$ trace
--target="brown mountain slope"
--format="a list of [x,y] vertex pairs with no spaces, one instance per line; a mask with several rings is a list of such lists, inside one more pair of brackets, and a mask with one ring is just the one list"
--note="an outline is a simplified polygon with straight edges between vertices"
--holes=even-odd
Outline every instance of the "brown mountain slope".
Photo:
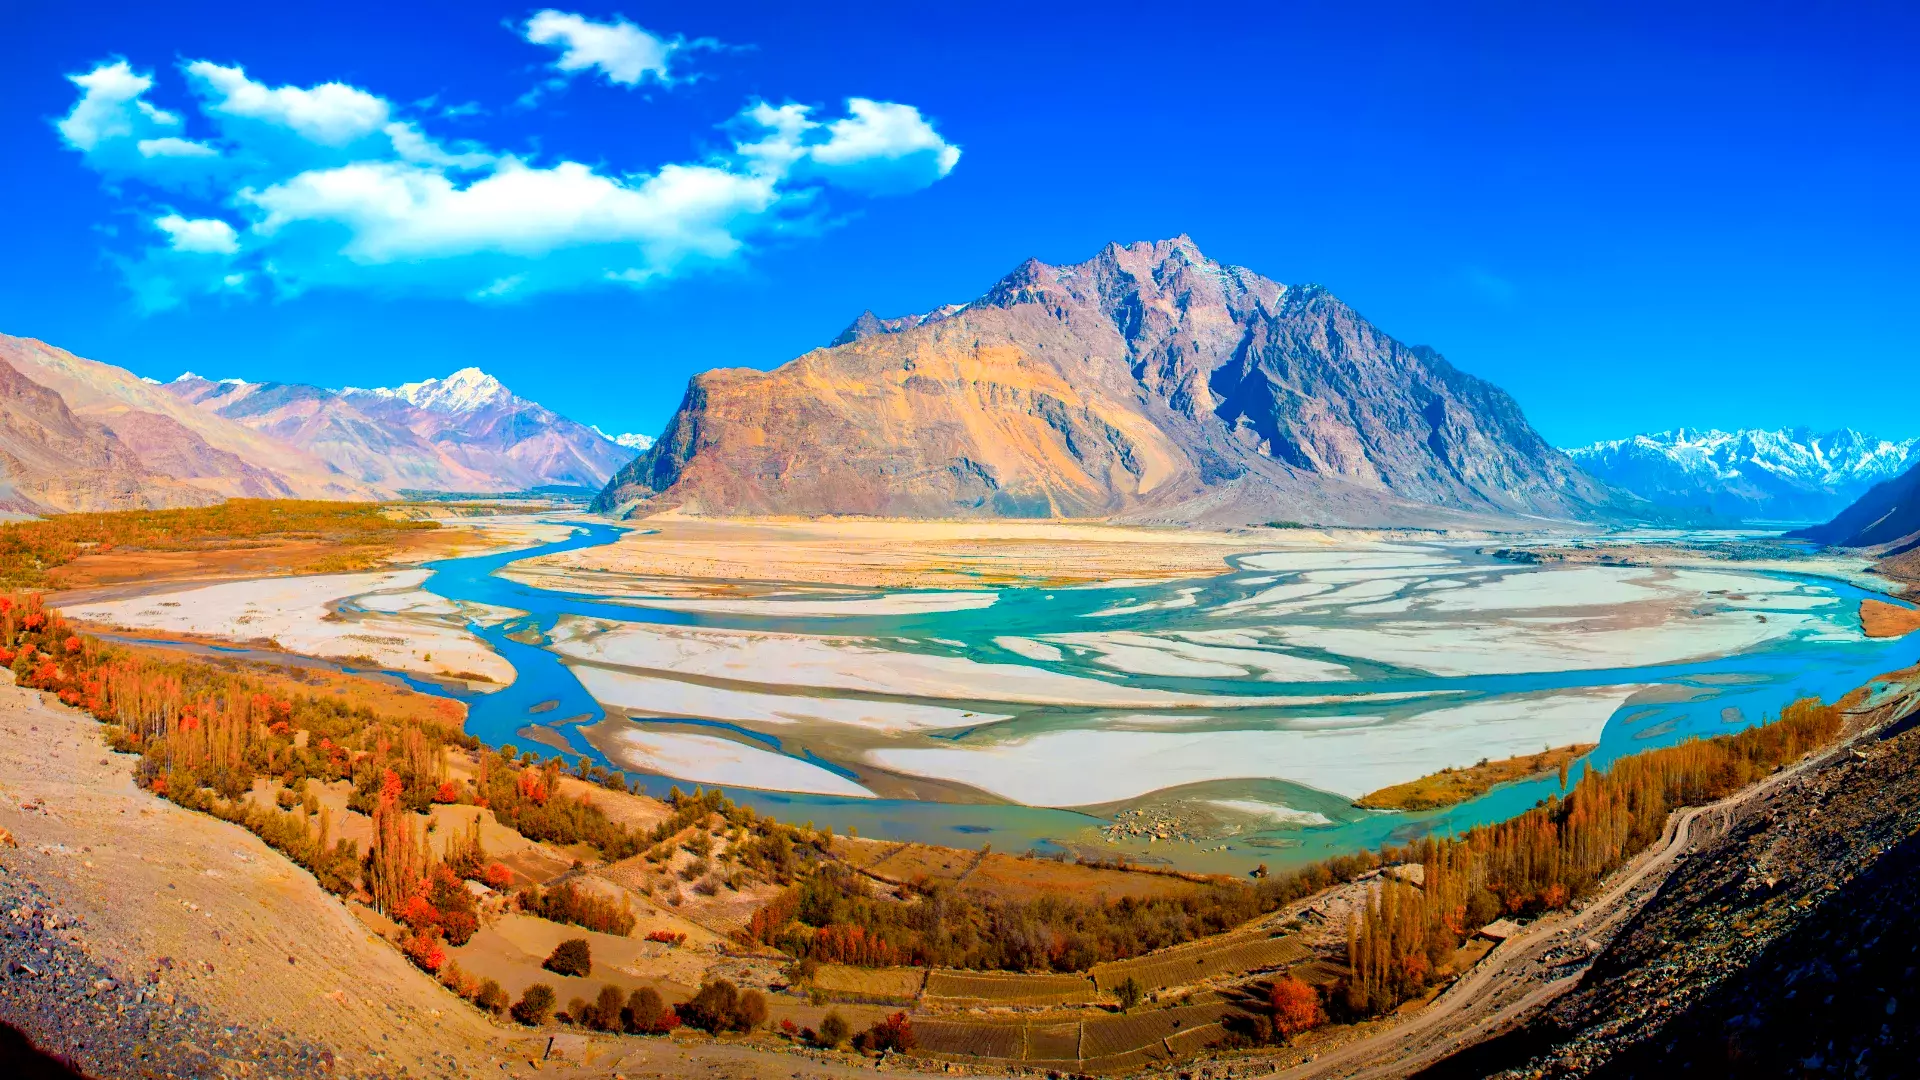
[[0,509],[21,513],[141,509],[207,505],[221,500],[217,494],[179,482],[145,466],[134,451],[101,425],[76,417],[58,394],[32,381],[4,362],[0,362],[0,478]]
[[166,385],[168,393],[218,415],[308,451],[359,481],[391,490],[406,488],[481,491],[508,489],[484,473],[469,469],[403,426],[376,419],[336,392],[302,384],[252,383],[237,380],[213,381],[185,374]]
[[1129,520],[1247,522],[1287,519],[1368,525],[1531,515],[1567,519],[1633,511],[1633,501],[1590,479],[1531,429],[1510,396],[1459,371],[1431,350],[1400,345],[1318,286],[1286,287],[1242,268],[1215,264],[1184,238],[1107,248],[1087,263],[1057,267],[1030,260],[973,303],[900,319],[861,318],[836,341],[770,372],[734,368],[697,375],[660,442],[617,475],[595,504],[603,511],[674,506],[705,514],[846,513],[898,516],[1118,516]]
[[309,453],[194,406],[120,368],[83,358],[33,339],[0,335],[0,359],[33,381],[57,393],[78,417],[100,423],[146,459],[184,482],[225,497],[286,497],[359,500],[381,497],[383,491],[343,475]]

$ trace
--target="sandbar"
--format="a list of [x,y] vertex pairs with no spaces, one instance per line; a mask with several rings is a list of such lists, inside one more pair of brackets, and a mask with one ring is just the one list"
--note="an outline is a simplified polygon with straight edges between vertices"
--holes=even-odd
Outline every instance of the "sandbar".
[[1495,699],[1431,710],[1391,723],[1379,717],[1354,717],[1349,727],[1306,731],[1271,728],[1191,732],[1090,729],[1059,730],[1001,741],[970,740],[935,748],[887,747],[867,751],[867,760],[888,770],[963,783],[1026,805],[1057,807],[1090,806],[1135,798],[1160,789],[1207,781],[1239,779],[1281,779],[1352,798],[1451,766],[1463,767],[1485,757],[1517,756],[1550,745],[1595,741],[1616,709],[1638,686]]

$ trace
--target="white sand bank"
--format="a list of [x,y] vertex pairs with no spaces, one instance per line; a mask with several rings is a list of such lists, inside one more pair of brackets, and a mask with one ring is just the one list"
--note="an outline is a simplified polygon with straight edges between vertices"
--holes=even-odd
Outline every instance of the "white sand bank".
[[1464,767],[1482,759],[1538,752],[1543,746],[1595,741],[1613,712],[1638,687],[1616,687],[1596,691],[1501,699],[1431,710],[1407,720],[1390,723],[1372,717],[1367,725],[1315,731],[1261,729],[1188,733],[1089,729],[1054,731],[998,743],[966,743],[940,748],[884,748],[868,751],[868,760],[889,770],[964,783],[1028,805],[1063,807],[1093,805],[1133,798],[1160,789],[1211,780],[1282,779],[1354,797],[1449,767]]
[[140,631],[187,634],[239,641],[268,640],[291,652],[334,659],[367,658],[378,666],[430,675],[476,674],[496,684],[507,685],[516,676],[513,667],[460,625],[461,616],[419,613],[343,616],[333,606],[347,600],[383,602],[380,595],[414,596],[431,571],[411,569],[391,572],[273,578],[222,583],[109,602],[80,604],[64,610],[69,617],[95,624]]
[[1289,704],[1315,699],[1275,697],[1223,697],[1184,694],[1120,685],[1014,664],[983,663],[966,658],[891,651],[866,638],[613,623],[567,615],[560,620],[551,636],[554,649],[567,656],[598,664],[779,686],[799,686],[917,697],[1043,704],[1075,704],[1145,708],[1186,705]]
[[570,668],[594,699],[611,706],[662,716],[682,716],[741,723],[790,725],[808,723],[827,723],[855,726],[883,732],[961,728],[1010,718],[1005,714],[975,712],[938,706],[773,694],[714,687],[576,663]]
[[625,768],[650,772],[690,782],[799,793],[873,798],[869,790],[822,767],[761,748],[715,736],[655,730],[636,724],[603,741],[602,749],[616,763]]

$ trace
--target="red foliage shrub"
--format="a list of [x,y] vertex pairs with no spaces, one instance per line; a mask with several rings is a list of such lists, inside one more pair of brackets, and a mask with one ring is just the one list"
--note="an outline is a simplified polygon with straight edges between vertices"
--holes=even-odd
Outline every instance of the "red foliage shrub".
[[495,862],[488,865],[483,872],[482,881],[487,886],[496,890],[504,890],[512,884],[514,872],[502,863]]
[[1327,1019],[1315,989],[1296,977],[1289,975],[1275,981],[1270,992],[1274,1035],[1286,1038],[1313,1029],[1325,1023]]
[[438,931],[429,929],[420,929],[407,939],[403,946],[403,953],[420,968],[430,973],[437,973],[446,962],[446,953],[440,942]]

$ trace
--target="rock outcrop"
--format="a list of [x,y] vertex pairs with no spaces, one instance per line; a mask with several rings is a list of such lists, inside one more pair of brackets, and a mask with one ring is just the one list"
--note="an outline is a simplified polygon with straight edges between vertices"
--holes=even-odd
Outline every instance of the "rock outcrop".
[[1261,522],[1280,519],[1357,525],[1526,517],[1581,519],[1635,512],[1646,505],[1594,481],[1534,431],[1507,393],[1454,367],[1432,349],[1401,345],[1318,285],[1284,286],[1246,269],[1218,264],[1183,238],[1110,247],[1085,263],[1060,267],[1029,260],[972,303],[890,321],[865,314],[829,345],[771,371],[724,369],[697,375],[659,442],[616,475],[595,504],[607,512],[676,508],[704,514],[861,514],[916,517],[1109,517],[1148,522]]

